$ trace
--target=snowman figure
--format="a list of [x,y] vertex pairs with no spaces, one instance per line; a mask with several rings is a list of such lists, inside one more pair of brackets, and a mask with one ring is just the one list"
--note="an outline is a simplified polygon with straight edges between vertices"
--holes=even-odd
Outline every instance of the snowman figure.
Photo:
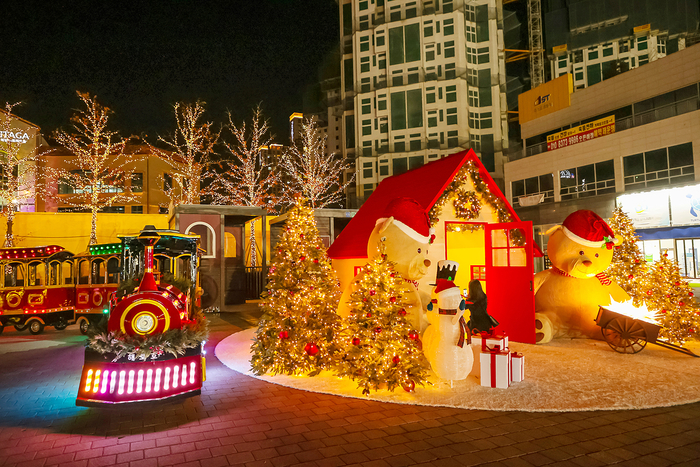
[[[464,316],[466,305],[458,287],[453,283],[458,264],[452,261],[441,261],[438,265],[438,278],[435,292],[437,299],[430,302],[428,306],[428,319],[430,323],[423,336],[423,346],[424,352],[435,374],[442,379],[453,381],[466,379],[473,366],[473,352],[469,345],[465,345],[465,334],[467,328]],[[448,271],[448,278],[441,278]]]

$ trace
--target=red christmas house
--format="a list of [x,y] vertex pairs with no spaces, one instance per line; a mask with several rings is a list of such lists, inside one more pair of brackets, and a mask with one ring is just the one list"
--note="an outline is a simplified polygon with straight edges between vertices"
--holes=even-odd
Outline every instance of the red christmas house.
[[541,257],[541,251],[532,243],[532,222],[522,222],[472,150],[467,150],[427,164],[419,168],[383,180],[327,251],[340,278],[342,288],[347,287],[359,268],[367,262],[367,242],[377,219],[381,217],[388,203],[398,197],[414,198],[428,214],[435,229],[435,240],[429,249],[430,271],[419,283],[419,289],[429,295],[432,290],[438,261],[446,259],[457,261],[460,265],[455,283],[466,292],[470,279],[480,279],[488,297],[488,312],[501,323],[498,329],[507,333],[513,341],[535,343],[534,295],[532,286],[533,276],[533,254]]

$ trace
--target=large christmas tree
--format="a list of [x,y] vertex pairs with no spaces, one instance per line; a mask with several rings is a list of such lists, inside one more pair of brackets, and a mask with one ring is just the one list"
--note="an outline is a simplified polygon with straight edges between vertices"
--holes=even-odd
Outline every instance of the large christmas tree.
[[298,375],[307,373],[314,374],[331,366],[334,354],[341,348],[337,336],[340,326],[340,319],[336,312],[340,294],[338,282],[318,233],[312,210],[301,202],[288,212],[288,218],[283,236],[279,242],[269,271],[267,289],[263,296],[263,313],[252,349],[251,365],[254,373],[259,375],[264,373]]
[[343,332],[346,344],[345,356],[338,363],[337,374],[342,377],[346,376],[356,381],[365,394],[369,394],[371,389],[378,390],[386,385],[386,389],[393,390],[399,385],[409,392],[414,390],[416,384],[425,385],[430,366],[421,349],[418,332],[411,328],[405,309],[407,302],[404,296],[406,284],[398,273],[394,272],[392,265],[384,256],[374,260],[364,266],[359,282],[348,303],[351,311],[346,320]]
[[644,257],[637,244],[639,240],[631,220],[621,208],[617,207],[608,222],[616,237],[622,241],[615,248],[612,261],[605,274],[626,291],[633,300],[636,306],[641,306],[647,298],[647,291],[651,289],[647,275],[648,267]]
[[646,302],[649,309],[657,312],[656,319],[663,327],[660,331],[660,337],[666,339],[672,343],[679,345],[690,339],[697,339],[697,334],[700,329],[700,309],[696,306],[692,291],[689,285],[681,278],[678,263],[669,259],[667,254],[663,254],[661,258],[649,269],[648,280],[656,286],[646,292]]

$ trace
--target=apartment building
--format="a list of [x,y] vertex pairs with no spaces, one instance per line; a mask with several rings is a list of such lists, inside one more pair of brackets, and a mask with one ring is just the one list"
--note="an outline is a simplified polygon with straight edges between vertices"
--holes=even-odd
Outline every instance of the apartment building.
[[[620,205],[630,215],[642,240],[641,246],[650,260],[665,252],[680,261],[684,275],[700,278],[700,126],[700,43],[666,57],[575,92],[552,89],[558,83],[549,82],[521,96],[521,116],[535,116],[521,125],[524,148],[517,159],[505,164],[506,195],[522,220],[533,221],[537,240],[545,247],[547,238],[537,234],[563,221],[568,214],[579,209],[592,209],[604,218],[610,217],[615,206]],[[534,112],[527,113],[527,102]]]
[[476,151],[494,178],[502,180],[503,148],[507,147],[508,133],[503,45],[503,13],[501,0],[339,0],[341,40],[342,155],[355,164],[355,195],[359,204],[371,194],[381,180],[420,166],[428,162],[470,147]]
[[568,73],[572,75],[575,88],[582,89],[680,50],[700,40],[698,28],[700,17],[700,3],[696,0],[636,0],[632,1],[610,0],[583,0],[575,1],[553,0],[541,0],[548,66],[553,79]]

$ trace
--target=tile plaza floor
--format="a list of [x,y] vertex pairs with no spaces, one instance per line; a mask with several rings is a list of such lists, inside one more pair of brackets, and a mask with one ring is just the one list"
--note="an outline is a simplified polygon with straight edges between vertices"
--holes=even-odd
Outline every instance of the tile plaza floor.
[[[700,465],[700,403],[651,410],[557,413],[496,412],[400,405],[305,392],[248,378],[223,366],[210,351],[217,342],[230,334],[250,325],[254,318],[243,313],[212,317],[212,336],[208,344],[207,377],[201,396],[161,404],[113,409],[78,408],[74,404],[84,347],[73,340],[62,346],[0,354],[0,466],[127,466],[132,467],[193,466],[211,467],[227,465],[256,466],[353,466],[450,466],[493,465],[516,466],[567,465],[595,466],[612,464],[633,466]],[[0,339],[28,335],[7,332]],[[674,382],[669,374],[669,388]]]

